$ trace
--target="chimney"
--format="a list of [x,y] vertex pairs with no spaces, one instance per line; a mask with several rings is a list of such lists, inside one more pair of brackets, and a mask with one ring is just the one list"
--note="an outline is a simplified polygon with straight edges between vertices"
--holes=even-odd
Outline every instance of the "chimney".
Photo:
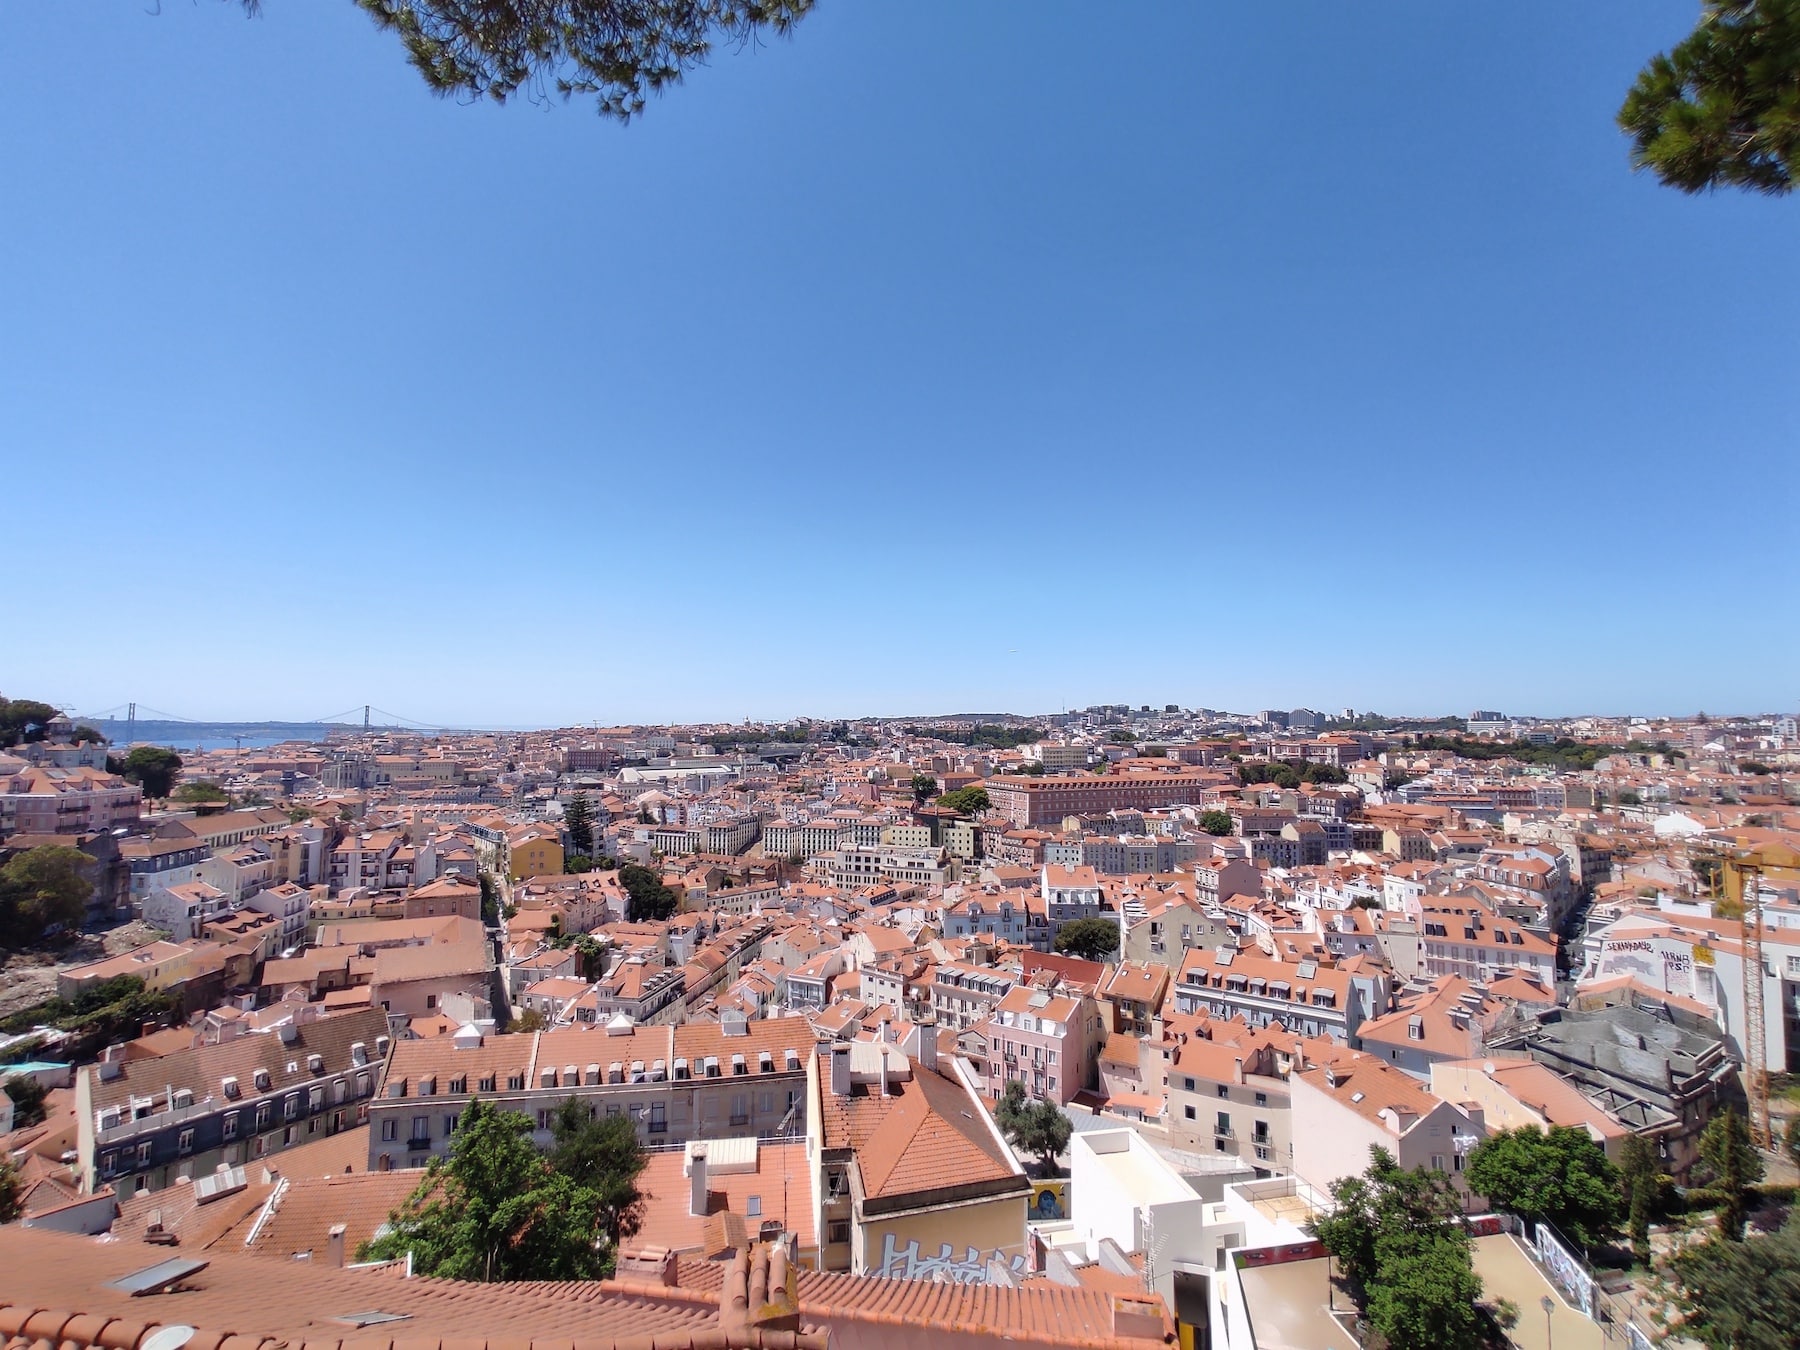
[[617,1275],[636,1277],[650,1283],[673,1287],[678,1282],[678,1257],[674,1251],[659,1246],[623,1247],[618,1254]]
[[1114,1295],[1112,1302],[1112,1334],[1119,1339],[1163,1340],[1166,1332],[1165,1318],[1158,1303],[1132,1296]]
[[848,1097],[851,1091],[851,1047],[847,1044],[834,1044],[831,1048],[830,1075],[830,1091],[833,1096]]
[[344,1265],[346,1224],[338,1223],[330,1228],[328,1235],[327,1264],[334,1268],[340,1268]]
[[708,1211],[708,1153],[704,1145],[690,1148],[690,1216],[705,1217]]

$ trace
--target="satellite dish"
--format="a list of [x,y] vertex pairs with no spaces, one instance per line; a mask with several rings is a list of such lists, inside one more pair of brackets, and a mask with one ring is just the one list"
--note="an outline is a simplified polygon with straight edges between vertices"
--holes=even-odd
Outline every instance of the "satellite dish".
[[181,1324],[171,1324],[159,1328],[140,1343],[139,1350],[181,1350],[196,1333],[196,1328]]

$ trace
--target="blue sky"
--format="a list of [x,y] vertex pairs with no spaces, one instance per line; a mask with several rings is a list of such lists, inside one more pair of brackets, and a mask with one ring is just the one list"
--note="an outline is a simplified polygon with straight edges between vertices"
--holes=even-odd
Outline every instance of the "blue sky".
[[2,535],[13,579],[0,638],[0,688],[98,711],[131,699],[194,717],[309,717],[368,702],[423,721],[489,724],[1051,708],[1103,701],[1435,711],[1725,711],[1794,706],[1800,200],[1682,196],[1630,171],[1612,115],[1637,68],[1692,27],[1694,0],[1620,0],[1565,6],[1127,4],[1122,6],[826,0],[789,41],[719,58],[624,129],[577,105],[460,106],[431,98],[398,49],[345,0],[268,0],[256,21],[232,4],[10,0],[0,18],[0,458],[14,491]]

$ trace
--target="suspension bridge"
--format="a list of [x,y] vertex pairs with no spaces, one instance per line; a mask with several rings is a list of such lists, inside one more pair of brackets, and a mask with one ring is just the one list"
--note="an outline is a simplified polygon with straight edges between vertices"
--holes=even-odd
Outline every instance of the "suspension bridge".
[[380,732],[437,732],[465,730],[419,720],[366,704],[317,717],[267,720],[207,719],[187,717],[135,701],[127,701],[105,709],[67,713],[75,721],[123,726],[123,735],[112,738],[131,745],[140,722],[183,726],[215,731],[220,739],[244,739],[231,728],[277,731],[286,728],[301,729],[324,728],[371,733]]

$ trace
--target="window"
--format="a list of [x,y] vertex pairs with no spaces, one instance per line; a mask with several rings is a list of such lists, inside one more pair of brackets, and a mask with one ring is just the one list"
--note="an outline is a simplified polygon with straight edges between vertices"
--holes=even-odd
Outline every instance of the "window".
[[292,1120],[297,1118],[299,1111],[300,1099],[297,1093],[284,1098],[283,1119]]
[[1194,1078],[1187,1076],[1184,1080],[1184,1089],[1191,1092],[1196,1089],[1196,1083]]
[[178,1137],[178,1151],[182,1154],[190,1153],[193,1149],[194,1133],[192,1127],[181,1131]]
[[1224,1084],[1218,1084],[1216,1087],[1216,1095],[1220,1098],[1228,1098],[1229,1094],[1228,1086]]
[[542,1130],[547,1130],[551,1128],[554,1112],[549,1109],[538,1109],[537,1114],[537,1129]]
[[1443,1155],[1431,1154],[1431,1166],[1434,1170],[1445,1171],[1445,1160]]
[[381,1121],[381,1136],[382,1141],[397,1141],[398,1127],[397,1118],[389,1116]]
[[841,1244],[850,1242],[850,1223],[846,1220],[831,1220],[828,1225],[828,1242],[834,1244]]
[[420,1114],[412,1117],[410,1138],[415,1141],[424,1141],[429,1139],[429,1126],[428,1117]]
[[459,1113],[445,1113],[443,1120],[443,1133],[446,1138],[452,1137],[459,1122]]
[[223,1118],[222,1132],[224,1140],[236,1139],[238,1124],[238,1119],[236,1113],[227,1113]]
[[1184,1107],[1185,1118],[1189,1120],[1195,1120],[1197,1117],[1196,1108],[1191,1104]]
[[1226,1112],[1217,1112],[1214,1132],[1220,1135],[1230,1135],[1232,1127],[1230,1114]]

